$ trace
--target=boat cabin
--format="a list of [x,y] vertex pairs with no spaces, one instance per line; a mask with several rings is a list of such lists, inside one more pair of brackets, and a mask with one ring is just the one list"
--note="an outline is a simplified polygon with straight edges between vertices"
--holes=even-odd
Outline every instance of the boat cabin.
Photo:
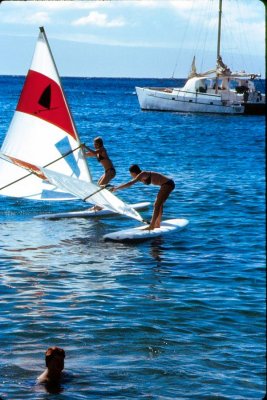
[[190,93],[201,92],[199,93],[204,93],[206,92],[208,87],[207,85],[207,81],[206,77],[195,77],[188,79],[188,80],[182,90]]

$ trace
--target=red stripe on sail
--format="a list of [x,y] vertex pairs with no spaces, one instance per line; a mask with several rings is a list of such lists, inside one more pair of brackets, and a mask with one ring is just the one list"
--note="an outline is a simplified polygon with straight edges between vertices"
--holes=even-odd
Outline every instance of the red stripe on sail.
[[22,112],[29,114],[44,120],[62,129],[72,136],[76,141],[77,138],[68,108],[64,99],[62,90],[58,84],[47,76],[32,70],[30,70],[26,78],[22,92],[16,110]]

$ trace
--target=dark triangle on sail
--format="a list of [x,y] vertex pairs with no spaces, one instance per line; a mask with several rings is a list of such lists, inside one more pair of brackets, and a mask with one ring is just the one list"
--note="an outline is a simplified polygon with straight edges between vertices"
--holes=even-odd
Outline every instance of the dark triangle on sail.
[[48,109],[50,109],[51,101],[51,84],[49,84],[43,92],[40,97],[38,103],[39,104],[44,107]]

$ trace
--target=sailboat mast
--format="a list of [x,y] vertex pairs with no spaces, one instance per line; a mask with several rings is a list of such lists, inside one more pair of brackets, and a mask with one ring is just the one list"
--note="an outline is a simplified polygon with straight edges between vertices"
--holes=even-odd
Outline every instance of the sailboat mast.
[[216,75],[216,84],[215,88],[217,89],[215,91],[217,94],[218,90],[218,61],[220,56],[220,52],[221,34],[221,26],[222,8],[222,0],[219,0],[219,10],[218,23],[218,27],[217,44],[217,57],[216,70],[217,68]]
[[219,14],[218,25],[218,29],[217,46],[217,61],[220,55],[220,50],[221,34],[221,25],[222,9],[222,0],[219,0]]

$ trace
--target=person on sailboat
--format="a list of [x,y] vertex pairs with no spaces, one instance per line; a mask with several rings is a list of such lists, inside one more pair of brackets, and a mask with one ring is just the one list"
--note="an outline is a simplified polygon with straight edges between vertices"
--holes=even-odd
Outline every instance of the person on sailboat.
[[94,144],[95,150],[92,149],[84,145],[83,147],[88,151],[85,151],[85,156],[90,157],[96,157],[103,167],[105,171],[98,181],[98,185],[102,185],[106,186],[115,176],[116,175],[116,171],[114,167],[112,162],[109,157],[103,143],[103,139],[100,137],[96,137],[94,140]]
[[138,182],[148,185],[153,184],[161,187],[158,193],[154,204],[154,208],[152,218],[149,225],[146,229],[148,230],[152,230],[160,227],[163,210],[163,205],[166,201],[170,194],[175,188],[175,184],[173,180],[157,172],[149,171],[142,171],[138,165],[134,164],[129,169],[131,175],[133,179],[126,183],[113,188],[112,192],[129,187]]
[[37,382],[41,384],[45,384],[51,386],[50,389],[56,389],[60,384],[62,373],[64,367],[65,351],[61,348],[55,346],[47,349],[45,356],[46,370],[37,378]]

